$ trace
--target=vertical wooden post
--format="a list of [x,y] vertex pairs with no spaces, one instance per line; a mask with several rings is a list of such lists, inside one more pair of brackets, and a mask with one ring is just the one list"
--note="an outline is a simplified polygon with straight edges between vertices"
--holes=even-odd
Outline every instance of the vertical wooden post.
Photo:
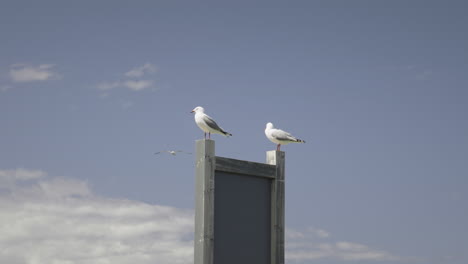
[[284,264],[285,261],[284,250],[285,241],[284,236],[285,218],[284,220],[285,210],[285,187],[284,183],[285,175],[285,152],[279,151],[268,151],[266,157],[266,164],[276,165],[276,178],[272,181],[271,202],[271,213],[272,217],[271,222],[271,264]]
[[212,140],[196,140],[196,178],[195,183],[196,187],[195,208],[195,226],[194,249],[194,264],[213,264],[214,230],[214,188],[215,166],[215,142]]

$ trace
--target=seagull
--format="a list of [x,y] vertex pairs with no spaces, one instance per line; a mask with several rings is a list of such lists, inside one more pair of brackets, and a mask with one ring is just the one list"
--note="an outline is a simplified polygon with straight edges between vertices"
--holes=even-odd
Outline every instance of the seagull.
[[204,131],[204,137],[206,140],[206,135],[208,132],[208,136],[209,140],[210,138],[211,133],[215,133],[220,134],[227,136],[231,136],[233,135],[225,131],[220,127],[218,125],[212,118],[204,113],[204,108],[200,106],[198,106],[191,111],[191,113],[195,113],[195,121],[199,128]]
[[273,142],[277,144],[277,151],[280,151],[280,147],[283,143],[285,145],[291,143],[305,143],[305,141],[297,138],[293,136],[289,133],[280,129],[276,129],[271,122],[270,122],[266,124],[265,134],[268,139]]
[[183,151],[181,150],[163,150],[165,151],[161,151],[154,153],[156,155],[161,153],[166,152],[174,156],[176,156],[177,152],[178,153],[193,154],[192,153]]

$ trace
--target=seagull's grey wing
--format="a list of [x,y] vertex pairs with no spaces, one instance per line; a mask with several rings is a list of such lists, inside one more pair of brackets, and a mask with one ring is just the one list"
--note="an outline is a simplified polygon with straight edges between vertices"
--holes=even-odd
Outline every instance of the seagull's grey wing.
[[272,136],[278,140],[283,141],[297,141],[297,139],[289,133],[285,131],[279,129],[275,129],[271,134]]
[[203,121],[207,124],[206,125],[215,130],[222,131],[223,131],[223,129],[219,127],[217,123],[209,116],[208,115],[204,115],[203,117]]

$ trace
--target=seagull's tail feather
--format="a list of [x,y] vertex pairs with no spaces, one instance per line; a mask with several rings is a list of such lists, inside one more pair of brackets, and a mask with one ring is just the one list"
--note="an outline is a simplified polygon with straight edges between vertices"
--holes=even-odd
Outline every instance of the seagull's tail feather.
[[227,137],[232,136],[232,134],[223,130],[221,132]]
[[299,143],[306,143],[306,141],[300,139],[296,139],[296,142]]

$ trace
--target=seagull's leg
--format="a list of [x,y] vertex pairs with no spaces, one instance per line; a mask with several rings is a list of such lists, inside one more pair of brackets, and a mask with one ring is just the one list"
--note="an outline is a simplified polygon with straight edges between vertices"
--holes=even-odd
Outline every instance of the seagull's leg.
[[206,132],[204,132],[204,139],[206,139]]
[[208,135],[209,139],[211,139],[210,134],[211,136],[211,132],[208,132],[209,137]]
[[277,147],[277,151],[280,151],[280,148],[281,144],[278,144]]

